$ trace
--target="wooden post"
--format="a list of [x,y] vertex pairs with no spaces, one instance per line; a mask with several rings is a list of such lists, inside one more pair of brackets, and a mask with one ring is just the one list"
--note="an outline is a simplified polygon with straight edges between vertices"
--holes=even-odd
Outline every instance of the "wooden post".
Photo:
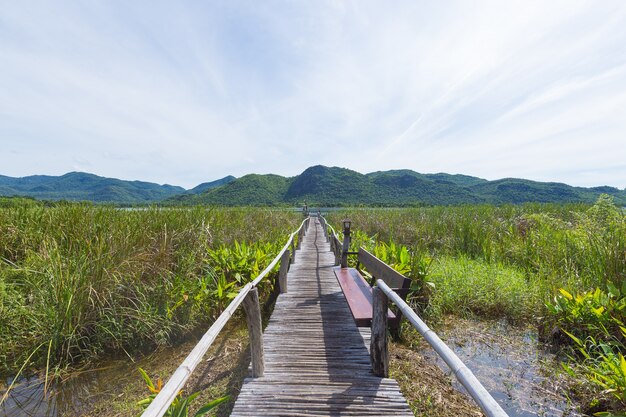
[[320,218],[320,222],[324,235],[326,242],[330,241],[329,240],[328,228],[327,225],[326,220],[323,216],[322,218],[320,213],[319,218]]
[[301,241],[302,243],[304,232],[303,234],[304,224],[300,229],[298,233],[298,238],[297,249],[300,249],[301,247]]
[[347,267],[348,256],[349,248],[350,250],[351,234],[350,229],[349,227],[344,229],[344,237],[342,249],[341,262],[341,267],[343,268]]
[[336,236],[333,235],[332,240],[333,240],[333,244],[335,259],[335,265],[340,265],[341,257],[341,252],[342,252],[341,248],[341,244]]
[[370,355],[371,359],[373,372],[376,376],[388,378],[389,374],[389,362],[387,340],[387,321],[388,299],[384,292],[378,287],[373,287],[373,309],[371,333]]
[[280,264],[279,277],[279,283],[280,293],[286,293],[288,289],[287,280],[287,274],[289,269],[290,259],[290,251],[287,249],[283,254],[281,258]]
[[252,377],[262,377],[264,373],[264,363],[263,348],[262,329],[261,314],[257,288],[252,288],[244,300],[243,304],[246,314],[250,343],[252,370]]

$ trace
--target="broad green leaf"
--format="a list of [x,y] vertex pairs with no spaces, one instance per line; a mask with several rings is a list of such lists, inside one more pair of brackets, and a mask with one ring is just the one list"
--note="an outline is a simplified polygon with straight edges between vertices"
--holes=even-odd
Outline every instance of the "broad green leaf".
[[620,292],[618,288],[612,283],[608,283],[607,286],[608,291],[610,295],[614,297],[618,297],[620,296]]
[[138,368],[138,370],[149,388],[155,389],[155,387],[151,379],[148,375],[146,371],[141,368]]
[[194,417],[200,417],[204,415],[214,408],[218,405],[230,399],[230,396],[225,396],[220,398],[219,398],[210,402],[206,404],[202,407],[195,413]]
[[582,346],[584,346],[583,345],[580,339],[575,336],[567,331],[563,329],[560,329],[569,336],[577,345]]
[[573,298],[573,297],[569,292],[562,288],[559,288],[559,292],[565,297],[569,300],[571,301]]

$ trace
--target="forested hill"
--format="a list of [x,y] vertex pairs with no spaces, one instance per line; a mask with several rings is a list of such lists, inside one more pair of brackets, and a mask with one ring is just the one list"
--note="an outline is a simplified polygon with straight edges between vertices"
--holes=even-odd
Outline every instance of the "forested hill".
[[55,176],[37,175],[19,178],[0,176],[0,196],[23,196],[46,200],[66,200],[104,202],[132,204],[160,201],[174,195],[184,193],[185,189],[181,187],[138,181],[128,181],[112,178],[106,178],[91,174],[79,172],[71,172],[61,176]]
[[305,201],[312,205],[328,206],[357,205],[372,205],[395,206],[424,204],[435,205],[441,204],[551,202],[594,202],[601,193],[613,195],[617,204],[626,204],[626,191],[611,187],[600,187],[592,188],[574,187],[560,183],[546,183],[513,178],[490,181],[470,176],[445,174],[422,174],[409,170],[382,171],[365,174],[343,168],[319,166],[307,168],[301,175],[289,178],[270,174],[266,175],[250,174],[195,195],[183,195],[170,198],[169,203],[188,204],[244,205],[299,205]]
[[169,205],[181,205],[204,204],[234,206],[248,205],[257,206],[301,205],[306,201],[311,205],[322,206],[372,205],[377,206],[440,205],[475,203],[569,202],[594,202],[601,193],[613,195],[617,204],[626,205],[626,191],[607,186],[592,188],[573,187],[562,183],[547,183],[511,178],[492,181],[470,176],[441,173],[435,174],[422,174],[409,170],[382,171],[363,174],[348,169],[318,165],[309,168],[296,177],[286,177],[270,174],[265,175],[251,174],[238,178],[229,176],[213,181],[203,183],[189,190],[175,186],[102,177],[87,173],[73,172],[60,176],[48,176],[38,175],[20,178],[0,176],[0,196],[22,196],[45,200],[78,200],[124,204],[139,204],[159,202]]

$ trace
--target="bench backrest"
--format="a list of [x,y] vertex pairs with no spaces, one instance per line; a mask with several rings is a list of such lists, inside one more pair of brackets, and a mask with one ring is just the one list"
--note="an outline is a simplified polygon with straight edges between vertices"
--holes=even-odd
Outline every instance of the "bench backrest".
[[360,264],[364,266],[371,275],[377,279],[381,279],[390,287],[394,289],[409,288],[411,283],[411,280],[407,278],[380,260],[363,248],[360,248],[358,252],[358,260]]

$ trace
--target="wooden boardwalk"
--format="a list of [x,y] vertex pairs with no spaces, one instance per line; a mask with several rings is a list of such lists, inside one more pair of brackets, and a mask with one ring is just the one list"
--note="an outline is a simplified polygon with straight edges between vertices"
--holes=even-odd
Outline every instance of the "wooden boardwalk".
[[369,328],[357,328],[332,270],[334,259],[317,219],[312,218],[310,226],[288,274],[288,292],[280,295],[263,337],[265,360],[265,372],[263,377],[246,379],[230,416],[414,416],[394,379],[376,377],[372,374],[369,355]]

